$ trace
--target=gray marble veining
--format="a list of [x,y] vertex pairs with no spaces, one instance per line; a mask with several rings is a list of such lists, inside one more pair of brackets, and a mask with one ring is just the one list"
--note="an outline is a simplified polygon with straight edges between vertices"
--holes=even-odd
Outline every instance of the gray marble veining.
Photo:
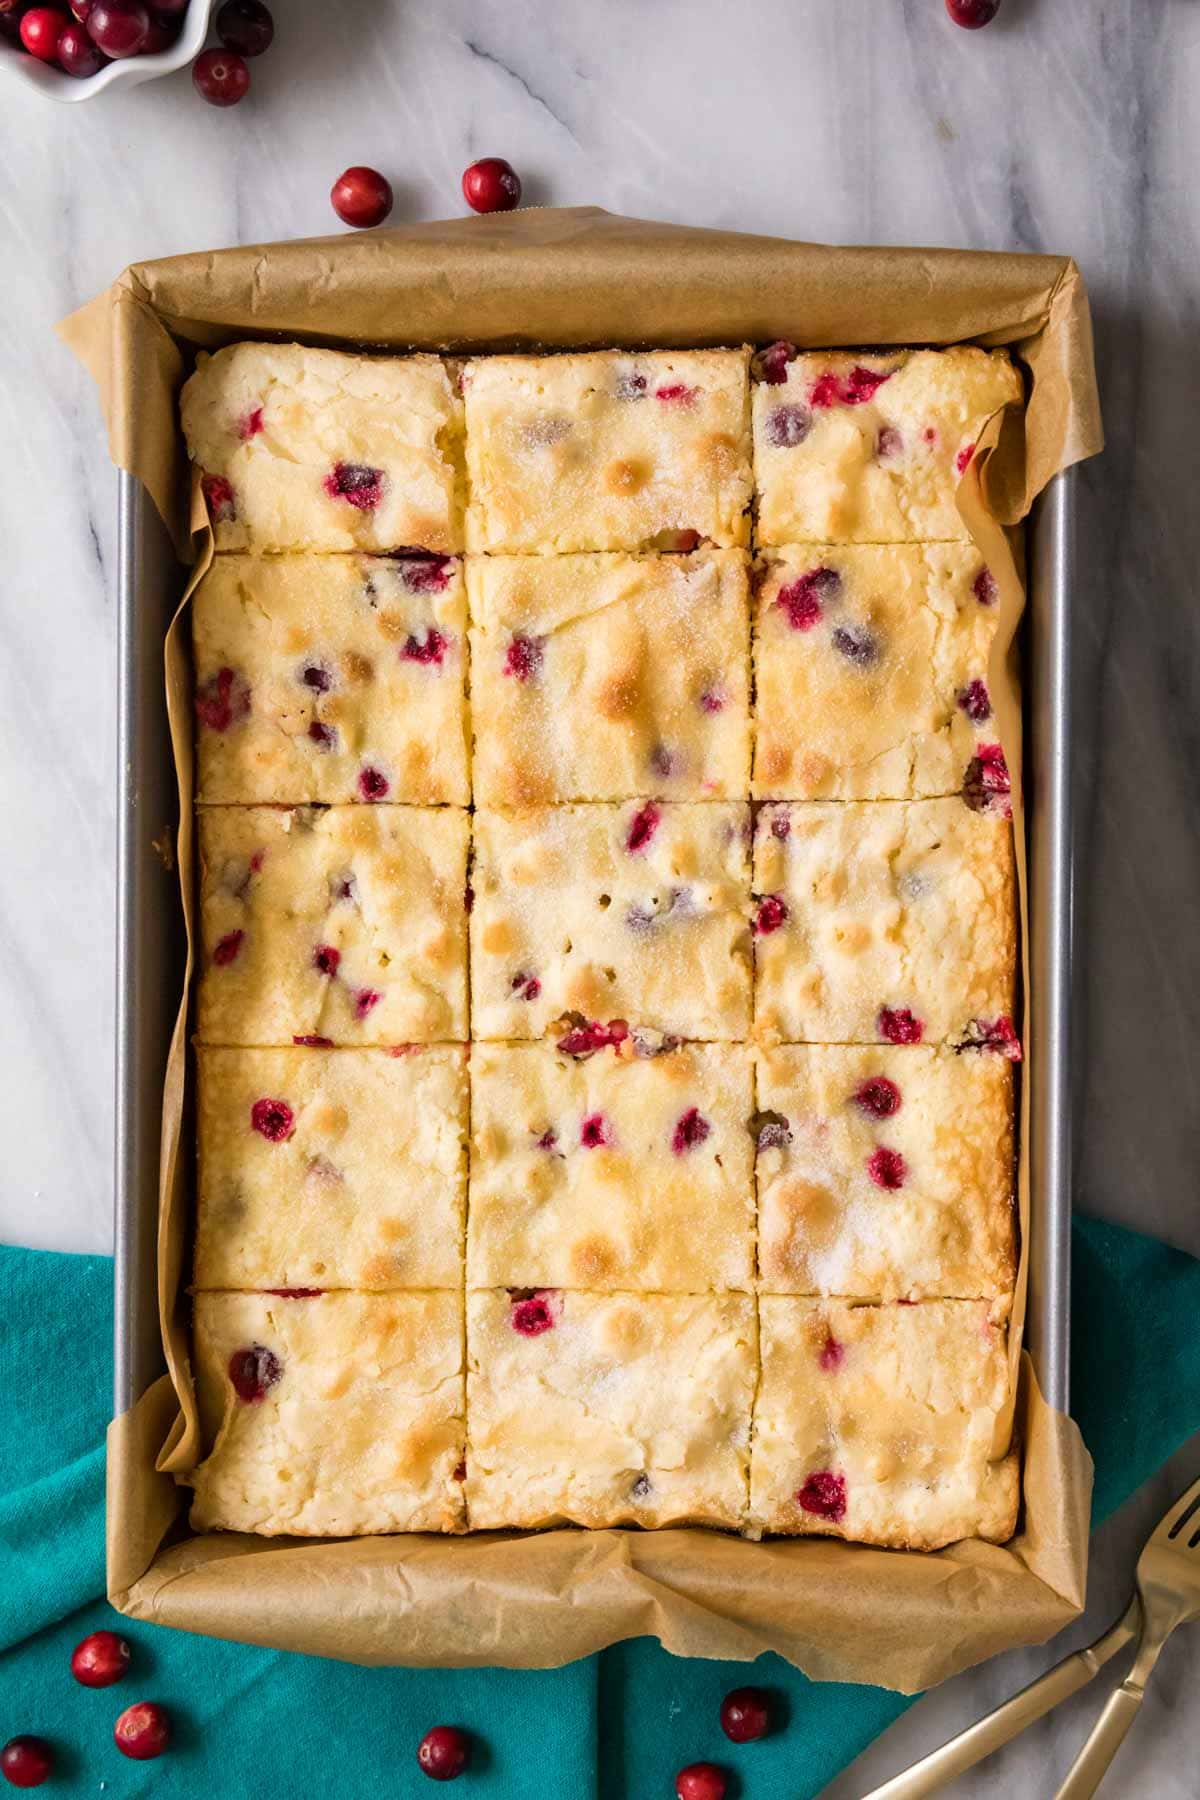
[[[531,204],[597,202],[615,211],[819,239],[1069,251],[1082,263],[1093,297],[1109,450],[1086,474],[1077,629],[1075,787],[1078,818],[1078,1195],[1081,1204],[1200,1251],[1200,1097],[1192,1038],[1200,1007],[1200,510],[1194,493],[1200,311],[1200,216],[1193,176],[1200,143],[1200,4],[1195,0],[1006,0],[997,24],[975,35],[951,27],[938,0],[560,0],[401,0],[279,0],[277,48],[255,67],[252,98],[229,114],[204,107],[183,75],[68,110],[6,81],[0,87],[0,242],[5,260],[0,369],[0,601],[6,678],[0,716],[0,1093],[4,1146],[0,1238],[99,1251],[110,1247],[114,806],[114,491],[89,382],[54,338],[50,326],[132,260],[213,245],[329,232],[328,186],[347,163],[372,162],[394,179],[398,219],[458,212],[460,169],[477,154],[504,153],[522,170]],[[1200,1792],[1200,1640],[1183,1638],[1167,1650],[1142,1719],[1104,1790],[1116,1799],[1183,1800]],[[1043,1651],[1000,1659],[928,1698],[830,1790],[830,1800],[850,1800],[1016,1687],[1050,1659]],[[1086,1695],[957,1789],[963,1795],[1030,1800],[1049,1794],[1098,1701]],[[1138,1541],[1167,1499],[1200,1465],[1197,1443],[1096,1539],[1090,1617],[1069,1635],[1084,1642],[1123,1601]]]

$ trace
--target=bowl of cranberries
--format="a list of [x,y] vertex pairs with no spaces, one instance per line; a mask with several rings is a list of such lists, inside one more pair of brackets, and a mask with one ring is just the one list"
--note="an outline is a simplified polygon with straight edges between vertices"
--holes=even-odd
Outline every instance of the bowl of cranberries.
[[55,99],[72,102],[92,97],[110,87],[135,85],[187,66],[204,46],[214,0],[52,0],[46,5],[34,0],[0,0],[0,72],[25,81]]

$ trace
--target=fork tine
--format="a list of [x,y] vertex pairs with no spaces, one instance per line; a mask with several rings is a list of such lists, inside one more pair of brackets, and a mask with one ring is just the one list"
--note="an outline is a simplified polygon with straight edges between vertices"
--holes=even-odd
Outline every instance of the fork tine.
[[[1174,1542],[1200,1509],[1200,1480],[1196,1480],[1167,1512],[1149,1541]],[[1187,1549],[1194,1549],[1200,1540],[1200,1520],[1197,1520],[1197,1527],[1188,1540]],[[1185,1547],[1177,1544],[1177,1548]]]

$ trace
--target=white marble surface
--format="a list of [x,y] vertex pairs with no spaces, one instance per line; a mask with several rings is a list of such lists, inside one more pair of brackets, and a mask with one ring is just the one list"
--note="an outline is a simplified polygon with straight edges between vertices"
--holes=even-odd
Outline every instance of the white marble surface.
[[[66,110],[0,78],[0,228],[5,292],[0,340],[0,609],[5,677],[0,719],[0,1239],[107,1251],[111,1233],[114,779],[114,487],[88,382],[52,336],[51,325],[133,260],[201,247],[327,232],[329,184],[346,163],[372,162],[393,178],[399,219],[459,212],[458,174],[476,154],[505,154],[522,170],[530,203],[597,202],[619,212],[838,241],[948,244],[1073,252],[1092,285],[1110,450],[1087,474],[1086,567],[1077,596],[1079,899],[1078,1195],[1082,1204],[1200,1251],[1200,1103],[1192,1028],[1200,1014],[1198,733],[1200,511],[1194,493],[1200,221],[1193,176],[1200,143],[1200,7],[1195,0],[1006,0],[999,22],[978,35],[954,30],[936,0],[564,0],[556,6],[527,0],[278,0],[278,47],[255,67],[253,96],[232,113],[204,107],[184,75]],[[1104,1792],[1180,1800],[1200,1793],[1200,1637],[1169,1646],[1145,1712]],[[850,1800],[1045,1666],[1045,1651],[1002,1659],[924,1701],[829,1792]],[[1024,1800],[1049,1795],[1097,1702],[1086,1696],[955,1791]],[[1142,1530],[1200,1464],[1200,1442],[1096,1540],[1092,1585],[1093,1634],[1121,1604]]]

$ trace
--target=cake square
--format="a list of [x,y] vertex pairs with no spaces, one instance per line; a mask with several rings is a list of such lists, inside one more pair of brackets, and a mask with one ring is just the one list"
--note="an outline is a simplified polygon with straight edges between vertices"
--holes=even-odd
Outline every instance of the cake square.
[[734,1040],[747,1036],[750,1012],[748,807],[734,803],[685,804],[630,801],[627,805],[579,805],[510,814],[481,809],[475,814],[471,954],[474,1037],[482,1039],[538,1038],[573,1013],[587,1020],[619,1018],[632,1025],[686,1038]]
[[788,356],[790,346],[774,346],[762,356],[752,402],[759,544],[964,540],[970,536],[954,502],[957,488],[987,421],[1000,409],[1022,403],[1022,382],[1006,351],[963,346],[940,350],[893,350],[877,353],[810,351]]
[[987,678],[988,658],[996,623],[995,590],[973,546],[953,544],[794,547],[771,555],[760,567],[755,639],[756,735],[754,793],[761,798],[897,799],[946,795],[959,792],[982,743],[996,736]]
[[492,356],[467,364],[464,377],[468,477],[467,547],[474,552],[555,552],[694,548],[698,538],[726,548],[749,542],[750,466],[748,349],[634,352],[610,351],[539,356]]
[[466,1491],[471,1528],[541,1527],[563,1521],[589,1526],[696,1524],[737,1527],[746,1512],[750,1417],[756,1376],[755,1303],[745,1296],[698,1297],[542,1292],[527,1296],[483,1290],[467,1294],[469,1434]]
[[182,388],[181,417],[190,456],[198,468],[218,551],[389,551],[408,547],[445,554],[462,550],[462,402],[445,364],[436,356],[367,356],[294,344],[240,343],[197,357],[196,370]]
[[762,1374],[755,1408],[750,1523],[767,1532],[791,1535],[818,1533],[898,1548],[933,1549],[969,1537],[1004,1543],[1016,1528],[1019,1474],[1016,1454],[993,1460],[993,1438],[1010,1393],[1006,1329],[990,1319],[987,1301],[936,1301],[914,1306],[855,1307],[806,1299],[764,1297],[760,1302]]
[[465,701],[466,605],[460,562],[440,557],[385,559],[336,555],[259,558],[234,554],[216,557],[193,596],[192,620],[196,682],[198,797],[204,803],[350,803],[367,797],[419,804],[469,802]]
[[958,798],[900,802],[804,803],[764,807],[758,815],[755,846],[756,1033],[763,1042],[868,1043],[955,1042],[1020,1055],[1012,1023],[1016,937],[1012,825],[1005,817],[972,810]]
[[190,1477],[196,1491],[190,1521],[197,1531],[224,1529],[264,1534],[327,1537],[406,1531],[455,1531],[463,1529],[461,1465],[465,1445],[462,1300],[458,1292],[380,1294],[329,1293],[296,1297],[262,1294],[200,1294],[195,1298],[194,1335],[198,1397],[208,1457]]
[[465,811],[360,805],[334,808],[206,807],[199,813],[201,958],[198,1023],[200,1041],[217,1045],[374,1044],[462,1040],[467,1037],[465,884],[468,828]]
[[458,1287],[462,1281],[468,1080],[463,1049],[406,1047],[399,1055],[385,1049],[198,1049],[198,1195],[194,1279],[198,1289],[377,1289]]
[[759,1147],[757,1157],[760,1289],[769,1293],[845,1296],[877,1300],[994,1297],[1006,1309],[1015,1271],[1013,1193],[1012,1065],[1002,1056],[909,1046],[805,1046],[773,1049],[758,1058]]
[[754,1269],[753,1146],[748,1125],[753,1110],[752,1071],[744,1048],[724,1045],[685,1045],[651,1058],[638,1056],[629,1038],[618,1045],[574,1056],[545,1044],[475,1046],[471,1055],[472,1142],[467,1280],[472,1287],[567,1288],[685,1293],[752,1288]]
[[701,551],[689,556],[580,555],[470,558],[467,579],[470,604],[475,795],[480,804],[512,807],[563,801],[625,799],[652,792],[674,799],[742,798],[749,787],[749,589],[746,555],[738,551]]

